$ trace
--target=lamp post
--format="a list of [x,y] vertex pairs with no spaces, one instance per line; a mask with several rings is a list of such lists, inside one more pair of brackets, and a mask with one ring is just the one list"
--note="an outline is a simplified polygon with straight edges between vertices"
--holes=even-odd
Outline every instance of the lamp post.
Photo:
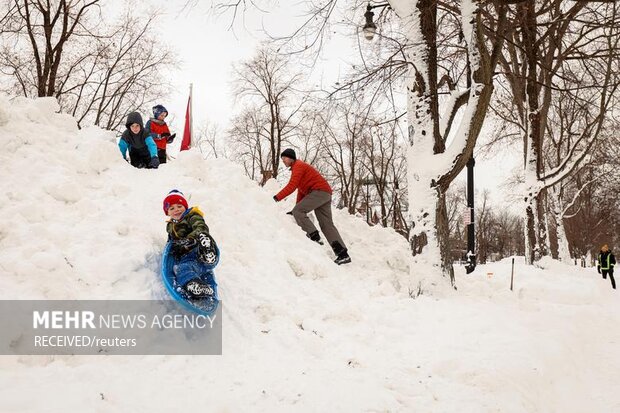
[[363,25],[363,30],[364,36],[367,40],[371,41],[374,37],[377,27],[373,20],[374,14],[372,11],[372,6],[368,5],[367,10],[364,15],[366,21],[364,27]]
[[365,23],[363,27],[363,32],[366,39],[370,41],[374,38],[377,28],[376,24],[374,22],[374,13],[371,11],[376,8],[382,8],[389,7],[389,4],[386,3],[374,5],[370,5],[370,2],[367,7],[364,15],[365,19]]
[[369,182],[366,186],[366,196],[367,212],[367,216],[366,218],[367,224],[370,224],[370,209],[369,192],[369,188],[370,184]]
[[474,171],[475,161],[472,153],[471,157],[467,163],[467,212],[469,215],[469,219],[467,227],[467,254],[465,266],[466,273],[469,274],[475,270],[476,265],[475,242],[474,211]]

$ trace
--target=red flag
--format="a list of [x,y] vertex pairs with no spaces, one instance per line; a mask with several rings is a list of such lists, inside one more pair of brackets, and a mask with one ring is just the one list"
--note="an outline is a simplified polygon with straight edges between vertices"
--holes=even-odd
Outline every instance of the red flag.
[[187,150],[190,148],[191,144],[191,93],[188,101],[186,113],[185,124],[182,143],[181,144],[180,151]]

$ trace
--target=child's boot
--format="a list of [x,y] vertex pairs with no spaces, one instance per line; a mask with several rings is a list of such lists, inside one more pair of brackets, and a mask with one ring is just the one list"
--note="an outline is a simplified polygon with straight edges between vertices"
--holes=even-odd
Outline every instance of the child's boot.
[[185,288],[188,293],[194,298],[198,298],[209,297],[213,295],[214,291],[212,287],[207,284],[205,284],[201,281],[197,279],[193,279],[187,283]]

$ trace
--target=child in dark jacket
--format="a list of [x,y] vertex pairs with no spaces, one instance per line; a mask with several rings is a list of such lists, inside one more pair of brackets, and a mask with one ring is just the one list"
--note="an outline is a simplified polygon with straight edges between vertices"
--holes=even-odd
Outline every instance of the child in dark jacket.
[[213,297],[214,292],[213,288],[205,282],[203,277],[212,278],[212,269],[217,260],[215,244],[209,233],[209,229],[203,218],[203,213],[196,207],[189,208],[187,201],[181,191],[173,190],[166,197],[163,202],[163,210],[170,218],[166,228],[169,238],[172,243],[172,252],[178,261],[174,270],[177,282],[191,298]]
[[157,154],[157,148],[154,141],[145,130],[143,126],[143,121],[141,115],[137,112],[132,112],[127,116],[126,129],[123,133],[118,144],[120,150],[123,158],[127,160],[127,151],[129,151],[129,156],[131,165],[137,168],[158,168],[159,164],[159,160]]
[[177,134],[171,135],[168,126],[165,121],[168,114],[167,109],[162,105],[157,105],[153,107],[153,117],[147,121],[145,128],[147,132],[153,139],[157,147],[157,151],[160,164],[162,163],[166,163],[167,158],[166,153],[166,148],[168,143],[172,143],[176,135]]

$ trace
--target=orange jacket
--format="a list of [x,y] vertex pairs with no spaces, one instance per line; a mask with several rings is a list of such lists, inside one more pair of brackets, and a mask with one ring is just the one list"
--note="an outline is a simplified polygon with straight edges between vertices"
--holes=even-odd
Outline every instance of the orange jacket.
[[323,178],[319,172],[310,165],[300,160],[296,160],[291,167],[292,173],[288,184],[275,196],[278,201],[280,201],[290,195],[297,189],[297,204],[312,190],[319,190],[332,194],[332,190],[327,181]]

